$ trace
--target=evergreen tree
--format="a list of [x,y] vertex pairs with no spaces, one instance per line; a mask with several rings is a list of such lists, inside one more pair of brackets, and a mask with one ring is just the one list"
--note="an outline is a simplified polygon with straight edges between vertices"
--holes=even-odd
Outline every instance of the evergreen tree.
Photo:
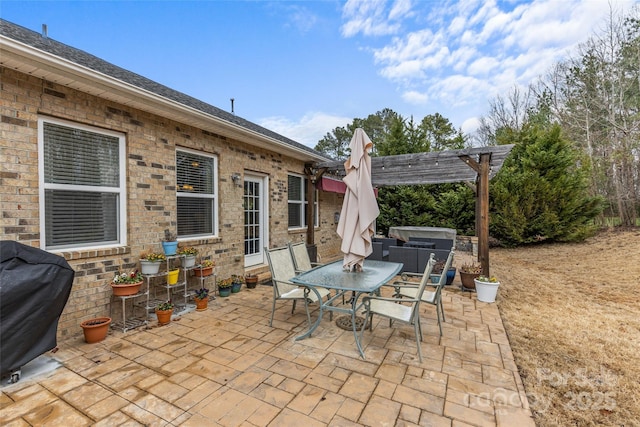
[[562,137],[560,127],[556,125],[545,127],[528,124],[519,131],[510,131],[510,143],[516,144],[491,186],[491,210],[490,227],[492,235],[508,246],[543,241],[576,241],[584,239],[594,231],[593,220],[602,210],[603,204],[601,198],[588,196],[588,167],[568,140]]

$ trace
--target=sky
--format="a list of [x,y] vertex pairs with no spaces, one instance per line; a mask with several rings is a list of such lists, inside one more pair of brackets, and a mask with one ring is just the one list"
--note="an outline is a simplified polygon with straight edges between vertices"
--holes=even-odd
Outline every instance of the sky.
[[640,0],[477,0],[217,1],[212,0],[172,1],[58,1],[0,0],[0,14],[2,18],[40,33],[45,23],[49,37],[86,52],[227,111],[232,111],[241,117],[313,148],[331,130],[387,108],[418,122],[427,115],[439,113],[468,135],[477,128],[479,117],[488,113],[490,101],[499,95],[505,97],[516,86],[526,87],[558,62],[574,54],[578,45],[604,30],[610,10],[621,14],[640,4]]

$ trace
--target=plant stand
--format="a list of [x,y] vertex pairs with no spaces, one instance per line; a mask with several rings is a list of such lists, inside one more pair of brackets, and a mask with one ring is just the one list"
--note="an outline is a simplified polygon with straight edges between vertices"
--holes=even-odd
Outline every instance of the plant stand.
[[[110,315],[112,319],[115,319],[113,311],[119,300],[122,312],[121,315],[121,321],[111,323],[111,328],[121,329],[123,333],[147,324],[147,309],[144,310],[144,316],[135,316],[136,307],[145,304],[148,306],[149,296],[149,284],[148,279],[145,275],[146,285],[143,289],[139,289],[136,294],[126,295],[112,295],[112,298],[110,306]],[[128,310],[127,305],[131,306],[130,310]]]

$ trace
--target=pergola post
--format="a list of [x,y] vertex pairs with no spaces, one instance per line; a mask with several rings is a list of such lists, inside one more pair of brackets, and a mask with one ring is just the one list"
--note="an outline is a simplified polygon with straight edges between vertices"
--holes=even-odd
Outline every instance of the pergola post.
[[483,275],[490,276],[489,269],[489,186],[490,154],[480,154],[480,172],[478,175],[478,196],[479,212],[478,247],[478,261],[482,264]]
[[[312,262],[317,262],[317,257],[315,245],[315,230],[314,226],[315,210],[315,201],[317,183],[324,173],[324,169],[318,170],[313,168],[312,165],[306,164],[304,170],[305,174],[307,178],[306,193],[307,204],[306,215],[307,232],[306,245]],[[310,246],[314,249],[309,250]]]
[[490,276],[489,261],[489,178],[491,153],[483,153],[479,155],[479,162],[467,155],[459,156],[469,166],[477,172],[476,182],[476,234],[478,238],[478,260],[482,267],[482,275]]

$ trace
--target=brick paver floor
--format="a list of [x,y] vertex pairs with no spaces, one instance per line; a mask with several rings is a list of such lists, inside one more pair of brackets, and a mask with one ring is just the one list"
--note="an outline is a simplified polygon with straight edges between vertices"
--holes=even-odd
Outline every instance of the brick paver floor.
[[377,319],[372,332],[364,331],[365,360],[359,356],[352,332],[341,329],[326,315],[313,337],[300,341],[294,340],[307,326],[303,307],[299,306],[292,316],[290,303],[278,302],[273,328],[268,325],[272,298],[272,287],[265,285],[211,301],[207,311],[187,313],[161,328],[154,324],[125,333],[114,331],[101,343],[85,344],[81,337],[59,343],[58,352],[46,354],[62,364],[52,372],[3,387],[0,394],[0,426],[13,426],[227,426],[534,426],[523,386],[496,305],[478,302],[474,293],[461,292],[457,280],[443,292],[446,321],[443,326],[443,337],[439,336],[434,307],[423,305],[423,363],[418,362],[413,328],[400,325],[390,327],[387,320]]

